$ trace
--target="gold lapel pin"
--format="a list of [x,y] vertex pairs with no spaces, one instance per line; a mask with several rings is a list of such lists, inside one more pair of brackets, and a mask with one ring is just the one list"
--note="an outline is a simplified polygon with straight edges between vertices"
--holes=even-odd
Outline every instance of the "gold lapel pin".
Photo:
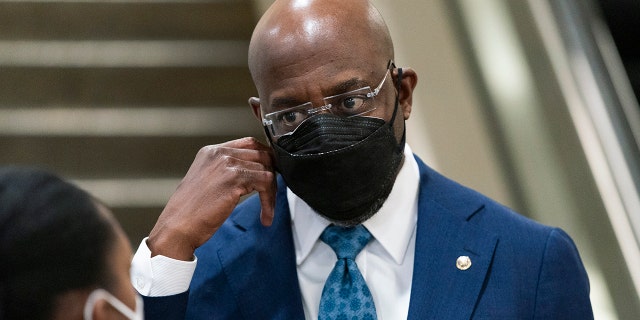
[[468,256],[461,256],[457,258],[456,262],[456,266],[458,269],[463,271],[469,269],[471,266],[472,265],[471,260]]

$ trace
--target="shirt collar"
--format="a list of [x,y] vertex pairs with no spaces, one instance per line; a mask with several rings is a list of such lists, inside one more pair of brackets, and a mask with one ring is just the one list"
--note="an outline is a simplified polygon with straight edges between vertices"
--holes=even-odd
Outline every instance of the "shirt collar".
[[[417,163],[409,146],[405,144],[404,153],[404,162],[399,172],[391,192],[380,210],[372,218],[362,223],[393,259],[398,265],[403,261],[417,221],[417,208],[419,181],[419,171]],[[316,213],[300,198],[287,188],[287,197],[290,209],[296,254],[296,262],[299,266],[307,257],[312,250],[324,230],[330,222]]]

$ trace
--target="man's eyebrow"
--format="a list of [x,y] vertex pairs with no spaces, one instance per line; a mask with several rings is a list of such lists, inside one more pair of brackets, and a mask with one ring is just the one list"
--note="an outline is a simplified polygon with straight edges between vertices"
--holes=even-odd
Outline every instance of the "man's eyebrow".
[[[329,92],[329,96],[340,94],[362,87],[369,86],[367,82],[358,77],[354,77],[338,84],[333,86]],[[292,107],[300,105],[309,101],[302,102],[297,99],[286,97],[278,97],[280,98],[275,98],[271,101],[270,105],[272,109],[287,107]]]
[[333,87],[331,91],[332,95],[344,93],[358,88],[364,87],[369,85],[367,82],[359,78],[355,77],[338,84],[334,86]]
[[276,108],[289,107],[293,107],[305,103],[303,102],[299,102],[298,100],[291,98],[285,97],[281,97],[283,98],[274,98],[270,104],[272,109]]

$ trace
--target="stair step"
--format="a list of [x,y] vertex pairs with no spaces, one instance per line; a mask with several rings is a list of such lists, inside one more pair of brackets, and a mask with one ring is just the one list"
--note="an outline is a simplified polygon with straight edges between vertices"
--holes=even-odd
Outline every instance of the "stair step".
[[[196,154],[200,148],[207,145],[216,144],[238,138],[238,136],[220,135],[222,136],[186,137],[61,137],[51,136],[43,137],[21,136],[0,136],[0,164],[16,164],[33,165],[53,170],[65,176],[80,179],[122,178],[126,177],[133,178],[181,177],[186,173]],[[252,136],[260,137],[264,135],[257,134]]]
[[254,23],[253,11],[251,1],[230,0],[226,1],[14,1],[0,1],[0,39],[65,39],[69,40],[88,39],[246,39],[250,38]]
[[94,106],[113,105],[192,106],[215,105],[246,105],[248,98],[256,94],[248,69],[244,67],[226,67],[222,68],[206,67],[174,68],[58,68],[36,67],[0,67],[0,107],[5,106],[74,105],[89,105]]
[[0,135],[11,136],[73,136],[77,137],[102,136],[122,137],[141,136],[156,136],[160,137],[173,136],[205,136],[228,135],[243,135],[260,133],[259,122],[253,115],[249,106],[211,107],[192,108],[179,106],[162,108],[144,107],[112,107],[108,108],[86,107],[67,108],[54,106],[41,108],[12,108],[0,109]]
[[95,40],[73,41],[49,40],[0,40],[0,66],[50,67],[54,68],[67,67],[202,67],[246,67],[247,61],[248,41],[238,40],[125,40]]
[[122,226],[129,239],[134,250],[138,250],[137,249],[143,239],[148,236],[162,210],[164,205],[144,208],[136,207],[110,207],[115,216]]

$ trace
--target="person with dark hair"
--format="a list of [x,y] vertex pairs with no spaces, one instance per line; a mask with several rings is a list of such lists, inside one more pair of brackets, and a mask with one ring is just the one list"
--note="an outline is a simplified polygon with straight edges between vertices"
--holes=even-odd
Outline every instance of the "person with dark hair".
[[[256,119],[262,123],[269,146],[249,137],[202,148],[158,219],[148,238],[142,241],[132,264],[133,285],[144,297],[148,318],[162,319],[447,319],[592,319],[588,277],[573,240],[562,230],[532,221],[486,197],[440,175],[412,153],[405,139],[405,123],[413,108],[412,96],[418,80],[417,71],[396,65],[392,41],[383,18],[368,0],[276,0],[257,23],[249,45],[248,66],[259,96],[248,99]],[[241,203],[243,196],[256,193]]]
[[109,210],[85,191],[49,172],[34,168],[9,167],[0,169],[0,319],[142,319],[142,302],[129,281],[129,273],[132,251],[125,234]]

